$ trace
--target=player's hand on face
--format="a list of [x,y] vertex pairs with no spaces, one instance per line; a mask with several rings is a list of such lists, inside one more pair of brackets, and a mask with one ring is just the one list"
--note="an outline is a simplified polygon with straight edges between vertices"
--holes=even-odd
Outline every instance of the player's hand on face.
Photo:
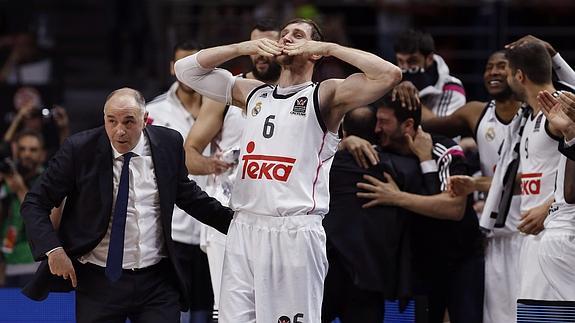
[[421,126],[419,126],[416,135],[412,138],[409,134],[405,134],[405,137],[412,152],[418,157],[421,162],[432,159],[432,154],[433,144],[432,139],[430,134],[424,131]]
[[505,45],[506,50],[507,49],[511,49],[515,47],[519,47],[524,45],[527,44],[536,43],[541,45],[545,47],[552,58],[557,52],[549,43],[542,40],[531,35],[527,35],[509,44]]
[[366,169],[373,165],[377,165],[379,162],[379,158],[378,154],[375,149],[369,141],[359,137],[351,135],[344,138],[341,142],[342,148],[352,154],[357,164],[362,167]]
[[528,234],[536,235],[540,233],[544,228],[544,222],[548,214],[549,207],[545,202],[541,205],[533,208],[522,214],[520,223],[518,226],[518,230],[523,233]]
[[282,54],[282,47],[277,41],[266,38],[260,38],[262,39],[251,40],[240,43],[240,50],[243,55],[260,55],[266,57],[274,57]]
[[64,250],[60,248],[52,252],[48,256],[48,262],[50,270],[53,275],[59,276],[67,280],[70,279],[73,287],[76,288],[77,286],[77,280],[75,271],[72,263],[70,259]]
[[310,40],[303,40],[299,42],[289,43],[284,44],[283,53],[289,56],[304,55],[312,55],[329,56],[329,43],[322,42]]
[[357,183],[357,187],[365,191],[356,193],[357,198],[361,198],[369,199],[372,200],[362,205],[363,208],[368,208],[380,205],[394,205],[397,201],[397,194],[401,193],[401,192],[394,180],[388,173],[384,173],[384,175],[386,182],[381,181],[374,177],[369,175],[364,175],[363,178],[368,182],[361,182]]
[[398,100],[401,102],[401,106],[410,110],[414,110],[420,107],[421,104],[419,96],[419,92],[412,82],[408,81],[403,81],[396,86],[392,91],[392,100],[394,101]]
[[461,196],[466,196],[472,193],[476,190],[475,187],[475,183],[474,178],[466,175],[453,175],[448,177],[448,191],[452,197]]

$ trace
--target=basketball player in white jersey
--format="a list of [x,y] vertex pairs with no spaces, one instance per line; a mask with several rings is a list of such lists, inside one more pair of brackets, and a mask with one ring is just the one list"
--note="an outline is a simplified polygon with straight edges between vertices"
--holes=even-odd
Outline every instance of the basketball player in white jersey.
[[507,50],[507,56],[509,60],[509,70],[507,80],[516,98],[528,104],[532,110],[530,117],[528,117],[520,143],[521,205],[522,220],[518,228],[522,232],[528,234],[524,239],[520,257],[520,282],[519,303],[524,303],[524,300],[546,300],[552,291],[552,286],[539,278],[542,274],[539,258],[539,251],[542,235],[538,234],[543,230],[549,207],[554,200],[555,180],[560,155],[557,149],[562,135],[552,124],[548,123],[540,105],[537,100],[537,95],[543,90],[554,94],[555,90],[551,81],[552,66],[551,58],[543,45],[535,43],[527,43]]
[[[344,114],[354,108],[371,103],[391,89],[401,79],[401,70],[394,65],[370,53],[322,41],[321,32],[314,22],[302,19],[289,21],[281,31],[279,41],[263,39],[207,49],[175,63],[178,78],[196,90],[221,102],[232,103],[245,109],[247,116],[242,141],[238,176],[232,192],[231,205],[236,212],[227,239],[222,280],[220,321],[224,323],[241,322],[320,322],[324,280],[327,270],[325,247],[325,235],[321,221],[328,210],[329,198],[328,186],[329,170],[338,142],[337,131]],[[273,87],[256,80],[233,78],[230,73],[215,67],[235,57],[254,54],[276,58],[282,68],[277,87]],[[329,79],[317,84],[311,82],[315,63],[323,56],[333,56],[358,68],[361,72],[344,79]]]
[[[575,316],[573,312],[575,297],[575,290],[574,286],[575,280],[575,246],[574,242],[575,238],[575,161],[561,154],[556,180],[555,201],[550,209],[549,214],[545,222],[545,229],[541,234],[540,244],[537,256],[539,260],[538,280],[549,286],[548,292],[543,299],[551,301],[567,301],[571,309],[571,320]],[[564,138],[562,150],[574,148],[566,148],[567,146],[572,147],[575,142],[575,123],[564,112],[574,109],[564,102],[572,101],[575,97],[570,93],[562,92],[556,100],[548,91],[544,91],[539,94],[538,99],[550,123],[560,130]]]
[[[473,135],[477,143],[482,177],[454,176],[450,178],[451,182],[465,177],[470,180],[469,189],[463,195],[476,191],[487,192],[499,157],[499,153],[505,137],[506,127],[517,114],[522,103],[512,98],[512,93],[507,83],[507,72],[508,62],[503,51],[499,51],[492,54],[489,58],[484,71],[484,85],[493,100],[486,103],[474,101],[469,103],[455,111],[452,115],[442,118],[433,118],[424,121],[424,128],[433,133],[438,133],[451,137]],[[519,281],[517,275],[519,254],[523,236],[519,232],[517,228],[520,218],[520,196],[513,198],[505,226],[494,230],[488,237],[488,242],[485,252],[485,286],[483,320],[485,323],[516,322],[516,301],[518,293]]]
[[[245,120],[245,115],[240,108],[215,101],[206,98],[206,105],[201,111],[185,142],[186,158],[186,164],[191,174],[207,174],[207,184],[205,190],[209,195],[219,200],[223,205],[228,206],[230,201],[231,191],[236,177],[241,138]],[[201,229],[201,245],[208,257],[212,287],[214,294],[213,322],[218,322],[220,284],[223,264],[226,236],[211,227],[203,225]],[[258,55],[251,55],[253,69],[241,76],[248,79],[255,79],[270,84],[275,84],[279,76],[280,68],[275,59]],[[266,38],[276,41],[279,35],[278,27],[268,20],[257,23],[251,31],[250,40]],[[206,147],[211,145],[211,157],[207,157],[201,154]]]

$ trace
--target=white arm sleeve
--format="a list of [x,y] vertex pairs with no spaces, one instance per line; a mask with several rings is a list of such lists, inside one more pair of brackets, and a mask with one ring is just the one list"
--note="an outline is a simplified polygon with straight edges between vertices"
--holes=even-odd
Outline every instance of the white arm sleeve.
[[557,54],[552,57],[552,61],[553,69],[560,81],[562,81],[571,85],[575,85],[575,72],[566,62],[560,55],[558,52]]
[[174,67],[177,79],[202,95],[222,103],[232,104],[232,88],[235,82],[235,78],[228,70],[217,68],[214,69],[202,67],[197,60],[197,55],[202,51],[176,61]]

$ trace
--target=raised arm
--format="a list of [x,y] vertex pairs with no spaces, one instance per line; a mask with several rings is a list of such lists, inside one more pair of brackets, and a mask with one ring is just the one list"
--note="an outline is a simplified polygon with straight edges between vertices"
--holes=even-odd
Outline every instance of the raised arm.
[[327,125],[331,130],[336,129],[341,119],[345,113],[355,108],[369,104],[375,101],[384,95],[400,82],[402,76],[401,71],[398,67],[373,54],[363,51],[331,43],[321,43],[312,41],[308,41],[304,46],[321,46],[322,50],[316,53],[325,56],[333,56],[359,69],[362,73],[353,74],[345,79],[330,79],[323,82],[320,88],[320,107]]
[[281,49],[277,42],[263,37],[262,39],[252,40],[239,43],[215,47],[204,49],[193,55],[181,59],[176,62],[174,66],[176,77],[182,82],[192,88],[197,92],[216,101],[228,104],[233,104],[240,107],[245,108],[246,101],[247,96],[252,89],[263,84],[263,82],[256,80],[234,78],[230,72],[216,67],[234,58],[241,56],[255,54],[271,57],[281,54]]

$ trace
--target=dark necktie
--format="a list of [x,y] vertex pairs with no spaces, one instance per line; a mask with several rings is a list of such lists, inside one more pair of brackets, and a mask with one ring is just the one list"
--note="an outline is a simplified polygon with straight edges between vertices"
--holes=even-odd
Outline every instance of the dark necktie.
[[105,273],[107,278],[113,282],[117,281],[120,277],[122,273],[122,269],[124,245],[124,238],[127,210],[129,191],[129,164],[130,160],[134,155],[131,151],[123,155],[124,159],[117,194],[113,216],[111,230],[108,253],[107,257]]

